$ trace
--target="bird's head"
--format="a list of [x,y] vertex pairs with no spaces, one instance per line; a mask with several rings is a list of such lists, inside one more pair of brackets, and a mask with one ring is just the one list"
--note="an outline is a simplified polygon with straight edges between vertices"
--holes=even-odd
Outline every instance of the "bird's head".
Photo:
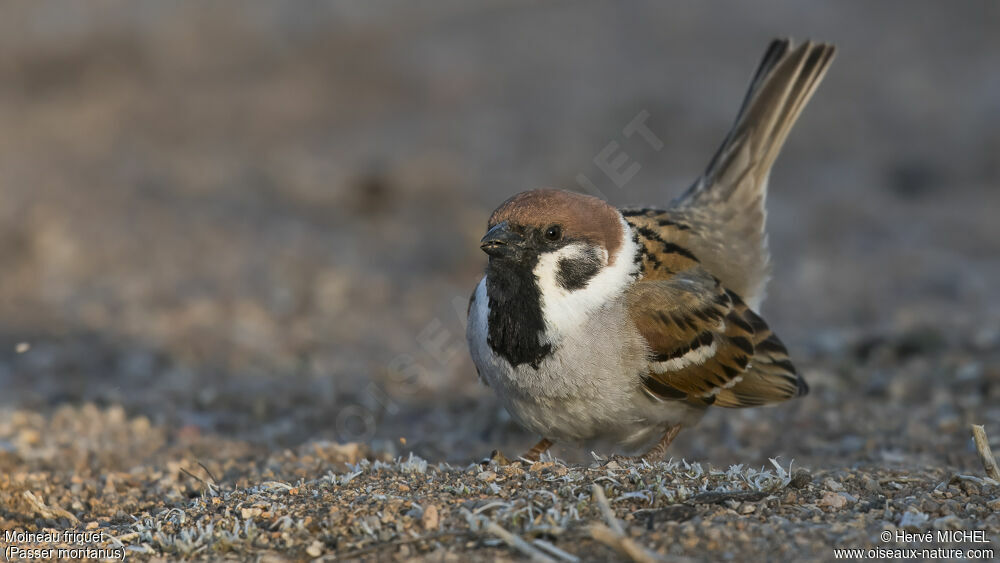
[[481,247],[490,257],[489,270],[499,273],[510,274],[517,272],[533,273],[541,286],[551,282],[566,292],[584,288],[594,276],[614,263],[618,251],[623,245],[625,233],[620,213],[612,206],[597,198],[567,191],[552,189],[538,189],[517,194],[499,206],[490,217],[486,234],[481,241]]

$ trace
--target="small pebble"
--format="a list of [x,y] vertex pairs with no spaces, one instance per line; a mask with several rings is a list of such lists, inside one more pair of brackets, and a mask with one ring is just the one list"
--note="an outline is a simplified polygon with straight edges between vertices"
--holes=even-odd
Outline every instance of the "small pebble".
[[438,529],[439,523],[439,512],[436,505],[431,504],[424,508],[421,518],[421,524],[424,529],[429,531]]
[[861,484],[863,489],[868,492],[875,493],[882,493],[882,489],[878,481],[874,479],[867,475],[864,475],[861,480]]
[[312,542],[306,550],[307,554],[312,557],[319,557],[323,552],[324,544],[317,540]]
[[829,491],[825,491],[823,496],[817,504],[822,507],[827,507],[835,510],[839,510],[847,505],[847,499],[835,492]]

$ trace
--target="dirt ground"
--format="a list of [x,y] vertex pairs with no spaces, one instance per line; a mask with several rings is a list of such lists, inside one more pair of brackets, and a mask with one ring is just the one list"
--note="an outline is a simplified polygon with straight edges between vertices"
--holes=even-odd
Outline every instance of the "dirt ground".
[[[1000,4],[897,1],[803,5],[786,0],[750,5],[584,2],[347,2],[311,5],[266,3],[9,4],[0,8],[0,545],[12,561],[10,549],[84,548],[65,557],[429,560],[668,558],[672,560],[827,560],[840,548],[865,550],[848,558],[893,558],[892,549],[921,549],[913,558],[986,559],[1000,555],[1000,484],[987,478],[971,441],[970,424],[982,424],[1000,453],[1000,72]],[[758,58],[771,37],[789,35],[835,42],[839,57],[793,134],[770,179],[769,230],[775,269],[763,311],[812,389],[807,397],[776,408],[710,412],[698,428],[681,433],[664,464],[633,464],[563,445],[539,465],[480,465],[495,447],[512,454],[536,440],[518,428],[476,378],[463,341],[465,302],[486,260],[477,246],[489,211],[514,192],[545,185],[577,189],[582,174],[615,204],[664,204],[694,180],[726,132]],[[605,177],[593,159],[612,142],[642,168],[622,187]],[[641,113],[665,146],[657,152],[621,130]]]

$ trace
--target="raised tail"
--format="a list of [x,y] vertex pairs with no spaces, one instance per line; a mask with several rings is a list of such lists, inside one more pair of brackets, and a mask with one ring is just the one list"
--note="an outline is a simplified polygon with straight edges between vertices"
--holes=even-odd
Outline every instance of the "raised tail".
[[833,59],[835,49],[832,45],[807,42],[794,49],[790,39],[772,40],[752,80],[733,127],[712,159],[702,177],[677,202],[701,203],[728,200],[745,192],[765,192],[767,176],[792,127],[822,79]]
[[725,242],[727,256],[718,256],[720,262],[729,263],[732,273],[721,277],[744,278],[742,297],[756,308],[762,296],[769,271],[769,258],[765,228],[765,201],[769,172],[792,127],[822,79],[834,57],[835,48],[828,44],[808,42],[796,47],[787,39],[773,41],[769,46],[753,78],[734,125],[699,180],[672,204],[678,210],[690,210],[715,227]]

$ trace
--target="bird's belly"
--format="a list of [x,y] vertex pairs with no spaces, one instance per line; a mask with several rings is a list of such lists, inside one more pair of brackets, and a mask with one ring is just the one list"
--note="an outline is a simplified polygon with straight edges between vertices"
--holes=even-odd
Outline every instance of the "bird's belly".
[[653,399],[641,391],[630,393],[618,393],[610,391],[602,396],[583,393],[567,395],[558,398],[532,397],[511,393],[501,395],[502,402],[512,417],[532,432],[555,441],[602,446],[608,445],[626,452],[637,452],[648,448],[661,437],[667,426],[678,424],[691,425],[702,417],[703,410],[678,401],[663,402]]
[[544,399],[530,398],[510,394],[502,397],[504,405],[514,418],[532,432],[558,442],[587,443],[597,441],[609,442],[630,449],[649,442],[661,429],[662,418],[667,412],[662,408],[654,413],[642,413],[642,403],[650,402],[648,397],[636,396],[634,403],[614,402],[586,396],[562,396],[556,404]]

